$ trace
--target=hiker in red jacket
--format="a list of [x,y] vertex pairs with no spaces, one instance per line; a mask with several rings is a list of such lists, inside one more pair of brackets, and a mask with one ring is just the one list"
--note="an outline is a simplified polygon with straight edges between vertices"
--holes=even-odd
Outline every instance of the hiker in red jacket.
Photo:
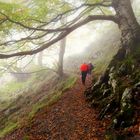
[[82,77],[81,75],[82,84],[85,85],[86,78],[88,71],[88,65],[85,63],[83,63],[80,67],[81,73]]

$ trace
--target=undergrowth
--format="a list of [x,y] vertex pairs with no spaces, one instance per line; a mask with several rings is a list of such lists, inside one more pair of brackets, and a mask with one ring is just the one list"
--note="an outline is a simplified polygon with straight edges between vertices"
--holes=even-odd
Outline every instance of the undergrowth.
[[4,129],[2,130],[0,130],[0,138],[5,136],[7,134],[11,132],[20,126],[19,125],[17,122],[9,122],[11,121],[7,122],[7,124],[6,124]]
[[[14,113],[7,115],[8,118],[6,122],[5,119],[1,120],[1,123],[5,124],[3,125],[4,127],[1,126],[0,129],[0,138],[1,138],[18,128],[24,125],[24,121],[26,121],[26,123],[30,123],[35,114],[42,108],[44,107],[48,107],[57,102],[61,97],[65,91],[72,87],[75,83],[77,79],[77,78],[73,76],[69,77],[67,76],[61,79],[58,78],[53,75],[54,76],[50,76],[50,78],[46,77],[46,74],[41,74],[36,76],[31,79],[30,79],[29,83],[32,85],[31,88],[28,89],[30,93],[31,91],[33,92],[28,95],[37,94],[42,94],[43,96],[39,101],[34,104],[32,104],[31,103],[30,108],[33,108],[29,111],[31,112],[27,112],[25,117],[24,115],[22,119],[21,119],[19,115],[19,112],[17,111],[13,114]],[[41,87],[44,83],[45,85],[49,84],[53,84],[53,89],[52,87],[50,91],[46,94],[40,93],[42,92]],[[16,99],[7,109],[8,109],[13,106],[16,106],[16,101],[17,103]],[[51,79],[52,83],[49,83],[49,79]],[[22,100],[26,100],[26,98],[22,98]],[[31,99],[29,95],[30,100],[32,100],[32,97]],[[32,88],[34,90],[29,90]],[[26,94],[28,93],[26,90]],[[44,93],[47,91],[43,91]],[[22,91],[23,93],[25,92],[23,91]],[[20,102],[19,99],[18,102]],[[27,139],[26,136],[25,139]],[[38,79],[39,76],[39,81]],[[21,109],[22,111],[22,106]],[[24,96],[23,94],[22,96]],[[44,78],[45,77],[47,78]],[[54,80],[55,79],[57,80]]]
[[72,87],[75,83],[77,79],[78,78],[73,77],[69,77],[69,78],[63,81],[64,80],[60,80],[58,84],[59,85],[55,85],[58,86],[53,89],[52,90],[50,94],[45,97],[47,98],[45,98],[41,101],[36,103],[33,107],[31,112],[29,114],[29,119],[32,119],[37,112],[42,108],[45,106],[48,107],[50,106],[59,100],[65,91]]

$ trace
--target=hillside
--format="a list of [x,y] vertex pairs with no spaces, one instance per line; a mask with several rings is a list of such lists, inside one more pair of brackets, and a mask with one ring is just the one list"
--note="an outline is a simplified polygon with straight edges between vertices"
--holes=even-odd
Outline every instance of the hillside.
[[[0,115],[0,137],[2,137],[9,133],[17,128],[19,128],[32,120],[32,118],[38,110],[44,106],[49,106],[56,102],[61,96],[65,90],[69,89],[75,82],[76,81],[76,77],[72,76],[65,76],[61,79],[54,73],[50,73],[49,71],[49,75],[48,77],[48,72],[43,72],[39,74],[36,74],[36,76],[34,79],[28,81],[27,82],[29,84],[27,89],[23,91],[23,87],[20,91],[19,89],[18,92],[23,92],[18,94],[16,93],[15,92],[15,97],[13,100],[12,98],[9,100],[5,100],[5,103],[2,108],[1,106]],[[29,81],[30,81],[30,85],[29,82]]]
[[[102,121],[98,119],[98,110],[92,109],[88,106],[87,102],[85,102],[85,98],[83,93],[85,89],[86,88],[82,85],[80,80],[78,80],[72,89],[67,90],[60,100],[51,106],[50,107],[46,106],[40,109],[37,113],[32,119],[30,123],[26,124],[22,127],[20,129],[16,129],[13,133],[11,133],[1,140],[22,140],[20,139],[27,140],[61,140],[59,139],[66,140],[75,140],[79,139],[86,140],[104,140],[104,138],[108,139],[112,138],[127,140],[135,139],[140,137],[136,136],[139,134],[138,129],[138,125],[134,126],[132,127],[134,128],[129,128],[124,132],[119,131],[118,134],[114,132],[109,131],[111,132],[106,131],[108,126],[110,125],[110,121],[111,119],[112,118],[108,117]],[[88,77],[88,81],[87,86],[90,86],[90,77]],[[133,135],[131,135],[131,132],[133,132]],[[134,134],[136,135],[134,138]]]
[[[82,54],[76,55],[71,56],[65,60],[65,69],[69,76],[65,76],[64,78],[60,79],[56,73],[50,71],[42,71],[36,74],[35,78],[28,80],[25,88],[21,88],[25,83],[17,85],[22,89],[15,91],[16,87],[12,92],[16,94],[9,94],[13,96],[18,95],[14,100],[10,101],[12,103],[4,103],[2,108],[0,112],[1,116],[0,118],[1,122],[0,132],[0,136],[2,140],[21,140],[21,138],[24,140],[29,140],[62,139],[70,139],[74,140],[81,139],[95,139],[99,140],[110,137],[119,137],[118,132],[110,132],[106,131],[108,127],[111,123],[111,119],[108,115],[103,121],[98,119],[99,110],[97,109],[90,108],[89,103],[85,101],[84,93],[85,89],[81,84],[80,79],[74,84],[78,75],[79,78],[79,65],[84,61],[92,61],[95,66],[95,68],[92,75],[93,79],[88,79],[88,85],[87,87],[91,85],[91,81],[97,79],[97,75],[101,75],[106,69],[109,63],[118,50],[119,43],[119,32],[111,32],[111,30],[115,30],[117,26],[113,26],[109,29],[106,32],[102,33],[102,37],[97,39],[99,41],[91,43],[87,48]],[[122,130],[122,138],[128,139],[127,135],[135,136],[139,135],[138,127],[139,119],[137,124],[131,127],[126,129],[125,134]],[[112,37],[110,41],[110,36],[114,36]],[[130,133],[133,132],[133,135]],[[13,84],[9,87],[13,86]],[[8,135],[5,137],[3,136]],[[106,36],[106,38],[103,37]]]
[[[140,140],[140,6],[140,0],[30,0],[0,0],[0,93],[0,140]],[[84,83],[84,77],[87,73],[86,86]],[[93,64],[91,67],[87,64]],[[81,77],[83,84],[81,83]]]

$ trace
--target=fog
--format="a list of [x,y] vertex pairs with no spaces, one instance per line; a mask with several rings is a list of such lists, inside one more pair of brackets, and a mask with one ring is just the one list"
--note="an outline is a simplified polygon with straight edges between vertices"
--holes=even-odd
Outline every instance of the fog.
[[[70,56],[79,55],[83,54],[90,45],[96,43],[102,34],[109,28],[113,25],[112,22],[100,22],[100,24],[97,20],[97,22],[93,22],[79,28],[66,37],[66,49],[64,57],[64,61],[65,60]],[[11,58],[6,60],[0,60],[0,62],[2,65],[1,67],[2,71],[2,75],[0,79],[1,86],[4,86],[6,82],[12,81],[10,80],[14,78],[9,73],[9,67],[14,65],[16,62],[17,67],[23,70],[21,71],[24,72],[33,72],[33,70],[29,69],[32,66],[29,64],[33,64],[38,65],[38,60],[39,54],[35,54],[37,55],[29,56],[24,56],[18,59],[17,61],[15,58]],[[57,43],[51,46],[47,49],[43,51],[42,57],[42,61],[43,67],[56,69],[55,68],[57,67],[60,42]],[[18,39],[22,37],[25,37],[25,33],[23,33],[13,32],[12,36],[7,37],[7,40],[12,39]],[[139,0],[135,0],[133,3],[133,5],[134,11],[137,17],[139,16],[139,6],[140,2]],[[28,43],[29,48],[34,48],[38,46]],[[93,51],[94,52],[96,52],[97,47],[97,45]],[[13,0],[10,0],[6,2],[13,2]],[[3,65],[3,63],[7,63],[7,66]],[[99,42],[100,44],[103,42]],[[91,46],[94,47],[94,46],[95,45]],[[15,62],[15,63],[12,62],[16,61]]]

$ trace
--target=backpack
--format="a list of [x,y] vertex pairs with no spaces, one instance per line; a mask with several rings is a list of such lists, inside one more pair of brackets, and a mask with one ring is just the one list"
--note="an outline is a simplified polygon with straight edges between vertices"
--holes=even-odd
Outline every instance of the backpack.
[[88,67],[88,68],[90,71],[94,69],[94,67],[91,62],[90,64],[89,62]]

